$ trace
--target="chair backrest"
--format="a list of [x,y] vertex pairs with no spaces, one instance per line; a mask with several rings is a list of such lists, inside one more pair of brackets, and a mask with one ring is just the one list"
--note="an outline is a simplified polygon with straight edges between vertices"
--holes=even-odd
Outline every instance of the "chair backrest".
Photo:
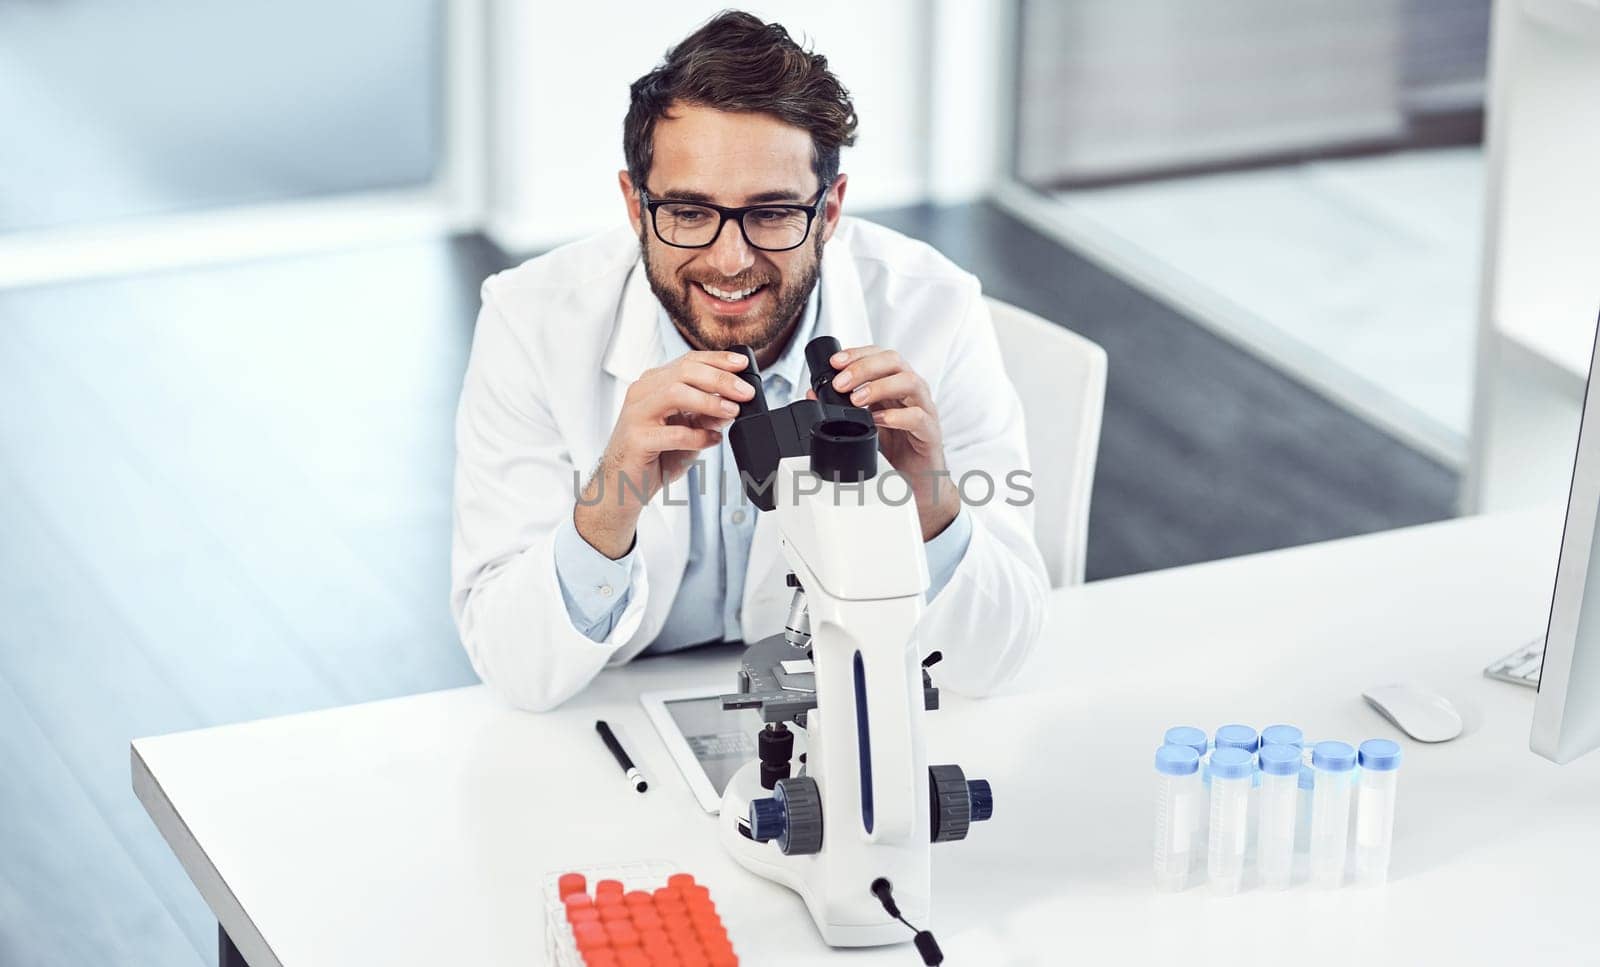
[[1093,342],[1017,307],[989,297],[988,302],[1004,366],[1022,401],[1033,478],[1036,541],[1044,558],[1052,587],[1083,583],[1090,503],[1104,404],[1107,358],[1103,349]]

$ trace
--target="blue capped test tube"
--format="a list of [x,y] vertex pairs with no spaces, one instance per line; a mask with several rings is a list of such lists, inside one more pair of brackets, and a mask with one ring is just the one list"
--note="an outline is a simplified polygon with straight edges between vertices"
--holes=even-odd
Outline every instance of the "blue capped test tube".
[[1217,748],[1238,748],[1252,755],[1259,750],[1260,738],[1254,728],[1246,725],[1237,724],[1223,725],[1217,730],[1215,743]]
[[1254,756],[1242,749],[1224,746],[1216,749],[1210,757],[1210,824],[1208,844],[1208,879],[1213,890],[1223,896],[1236,893],[1241,885],[1248,832],[1247,821],[1249,798],[1255,766]]
[[1209,781],[1205,771],[1209,747],[1207,734],[1202,730],[1191,726],[1175,726],[1167,730],[1163,740],[1164,744],[1181,746],[1193,749],[1198,757],[1201,769],[1196,778],[1204,787],[1191,816],[1193,827],[1194,842],[1199,843],[1204,841],[1208,816],[1209,802],[1208,798],[1204,793],[1208,790]]
[[1205,732],[1198,728],[1190,726],[1175,726],[1167,730],[1164,736],[1163,744],[1189,747],[1194,750],[1199,758],[1204,759],[1208,751],[1208,741]]
[[1271,745],[1281,745],[1302,748],[1304,743],[1303,731],[1296,726],[1285,724],[1278,724],[1264,728],[1260,735],[1260,746],[1265,747]]
[[1298,776],[1298,784],[1297,795],[1298,803],[1295,842],[1296,853],[1306,853],[1309,848],[1314,780],[1315,773],[1308,760],[1310,750],[1306,750],[1307,755],[1303,755]]
[[1292,873],[1298,806],[1298,781],[1301,764],[1300,751],[1291,745],[1265,745],[1258,754],[1261,783],[1259,793],[1256,855],[1261,884],[1268,889],[1283,889],[1289,886]]
[[1201,796],[1198,756],[1191,747],[1168,744],[1160,747],[1154,756],[1157,776],[1156,815],[1154,845],[1154,871],[1157,888],[1166,891],[1180,891],[1186,889],[1199,839],[1195,838],[1193,816],[1199,811]]
[[[1254,767],[1254,757],[1260,746],[1260,737],[1254,728],[1241,724],[1228,724],[1218,728],[1215,735],[1215,744],[1217,749],[1232,748],[1247,752],[1252,758],[1251,790],[1259,786],[1260,778]],[[1257,806],[1255,798],[1252,794],[1248,798],[1245,834],[1246,851],[1253,851],[1255,847],[1257,816]]]
[[1357,752],[1361,771],[1357,792],[1356,816],[1355,877],[1358,883],[1370,885],[1384,882],[1387,878],[1393,835],[1396,785],[1401,758],[1401,748],[1396,742],[1386,739],[1373,739],[1362,742]]
[[1310,871],[1313,884],[1323,888],[1336,888],[1343,884],[1348,843],[1353,774],[1356,764],[1356,750],[1344,742],[1324,741],[1316,744],[1312,751],[1312,765],[1314,776],[1310,850]]

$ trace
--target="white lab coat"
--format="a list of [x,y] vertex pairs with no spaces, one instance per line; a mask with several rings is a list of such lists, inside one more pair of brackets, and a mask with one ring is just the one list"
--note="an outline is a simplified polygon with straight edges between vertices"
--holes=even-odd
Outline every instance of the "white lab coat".
[[[555,572],[553,537],[574,506],[575,484],[587,479],[607,444],[627,386],[659,361],[658,303],[648,285],[635,236],[625,227],[556,250],[487,279],[458,411],[451,605],[464,646],[479,677],[514,705],[531,710],[551,709],[582,689],[604,667],[628,662],[656,637],[673,603],[688,556],[689,511],[680,492],[669,505],[658,495],[639,518],[628,605],[601,644],[575,630]],[[932,387],[952,476],[979,469],[993,475],[997,496],[984,506],[967,505],[973,523],[969,547],[946,587],[930,603],[918,628],[919,649],[945,654],[935,680],[968,695],[992,690],[1016,672],[1041,632],[1047,576],[1032,535],[1032,507],[1007,504],[1006,474],[1028,467],[1021,405],[1003,368],[979,282],[926,245],[871,223],[845,218],[823,252],[820,305],[826,329],[846,347],[874,344],[896,349]],[[739,617],[747,641],[782,631],[789,598],[775,517],[762,514],[755,528]]]

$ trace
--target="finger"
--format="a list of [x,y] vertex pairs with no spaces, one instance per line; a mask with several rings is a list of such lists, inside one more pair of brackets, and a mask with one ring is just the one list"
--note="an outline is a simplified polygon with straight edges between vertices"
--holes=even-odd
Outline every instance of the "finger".
[[743,371],[749,363],[746,357],[741,353],[729,351],[691,351],[681,356],[678,361],[700,363],[707,365],[729,372],[735,373]]
[[708,393],[712,393],[732,400],[745,401],[753,398],[755,392],[749,383],[732,373],[701,362],[685,359],[674,365],[663,377],[668,380],[686,383]]
[[878,352],[882,351],[881,347],[874,345],[866,345],[866,346],[843,349],[831,356],[829,362],[836,369],[842,369],[855,359]]
[[674,451],[699,451],[719,444],[723,435],[718,431],[705,428],[669,424],[647,429],[643,435],[643,442],[650,452],[663,453]]
[[859,407],[878,403],[920,407],[931,412],[933,409],[926,384],[915,372],[903,371],[861,384],[850,395],[851,404]]
[[879,426],[905,432],[921,443],[929,445],[937,445],[941,437],[937,421],[932,415],[920,407],[900,407],[873,411],[874,422]]
[[818,398],[815,391],[808,389],[806,395],[806,399],[816,401]]
[[879,350],[870,354],[858,356],[833,379],[833,387],[842,392],[870,381],[904,370],[909,371],[900,354],[892,350]]
[[694,414],[715,419],[730,419],[738,415],[738,403],[680,382],[670,384],[650,398],[645,405],[646,419],[663,420],[675,414]]
[[721,430],[733,422],[732,417],[710,417],[696,413],[689,413],[677,412],[668,414],[665,418],[665,423],[672,425],[678,425]]

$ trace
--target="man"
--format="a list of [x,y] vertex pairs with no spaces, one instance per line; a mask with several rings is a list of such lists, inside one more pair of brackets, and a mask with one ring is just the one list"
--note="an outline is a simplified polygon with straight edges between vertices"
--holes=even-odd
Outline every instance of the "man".
[[1013,674],[1039,634],[1047,576],[1032,537],[1032,509],[1013,496],[963,505],[956,484],[967,473],[986,472],[997,485],[1027,466],[1020,403],[1005,376],[978,282],[922,243],[840,215],[849,179],[839,171],[840,150],[854,140],[855,109],[823,58],[797,47],[782,27],[731,11],[718,16],[668,52],[665,62],[632,85],[619,184],[631,226],[559,249],[487,280],[458,415],[452,606],[466,650],[482,679],[519,707],[546,710],[574,695],[607,665],[716,641],[754,641],[782,630],[788,598],[775,521],[746,502],[722,431],[753,390],[734,375],[745,363],[727,347],[746,343],[756,351],[770,407],[782,406],[808,391],[803,346],[820,334],[841,340],[836,387],[873,412],[884,457],[912,483],[932,584],[917,639],[923,650],[942,649],[941,685],[972,693],[988,691]]

